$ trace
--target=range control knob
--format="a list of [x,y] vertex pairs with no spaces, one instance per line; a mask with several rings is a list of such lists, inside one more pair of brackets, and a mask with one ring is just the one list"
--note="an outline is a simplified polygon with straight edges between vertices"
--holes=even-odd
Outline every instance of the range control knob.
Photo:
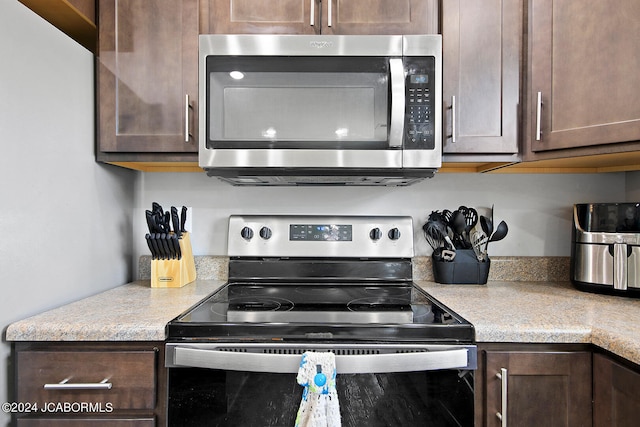
[[251,240],[252,239],[254,234],[253,230],[249,227],[247,227],[245,226],[241,231],[241,235],[243,239],[247,240]]
[[376,227],[371,230],[369,234],[370,239],[376,241],[381,239],[382,237],[382,233],[380,229]]
[[271,238],[272,236],[272,230],[268,227],[265,226],[260,229],[259,234],[262,239],[267,240]]
[[392,240],[397,240],[400,238],[401,234],[398,228],[392,228],[388,233],[388,237]]

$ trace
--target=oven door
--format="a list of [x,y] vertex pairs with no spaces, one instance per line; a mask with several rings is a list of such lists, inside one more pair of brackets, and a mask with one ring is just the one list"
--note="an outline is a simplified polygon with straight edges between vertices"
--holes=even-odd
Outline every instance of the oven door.
[[344,344],[180,344],[168,343],[166,351],[166,364],[169,369],[169,389],[168,412],[169,425],[214,425],[224,426],[253,425],[294,425],[303,389],[295,382],[302,354],[306,351],[333,351],[336,355],[336,384],[343,426],[421,425],[426,426],[472,426],[474,407],[473,375],[477,366],[475,346],[442,345]]

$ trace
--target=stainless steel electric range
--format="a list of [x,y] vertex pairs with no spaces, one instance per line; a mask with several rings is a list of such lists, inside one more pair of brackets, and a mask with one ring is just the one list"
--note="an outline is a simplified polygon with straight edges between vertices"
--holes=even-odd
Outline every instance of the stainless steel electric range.
[[229,218],[229,283],[169,323],[166,350],[166,365],[169,370],[168,425],[282,425],[293,425],[302,390],[295,378],[304,351],[330,351],[336,354],[337,384],[343,426],[380,425],[473,426],[473,378],[477,363],[474,328],[471,324],[419,288],[413,281],[412,266],[414,230],[411,217],[337,216],[238,216]]

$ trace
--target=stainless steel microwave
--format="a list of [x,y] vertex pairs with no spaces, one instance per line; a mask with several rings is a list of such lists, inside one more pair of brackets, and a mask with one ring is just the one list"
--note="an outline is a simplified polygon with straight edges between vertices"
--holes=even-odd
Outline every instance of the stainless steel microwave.
[[237,185],[407,185],[433,175],[442,162],[442,43],[440,35],[340,35],[336,36],[294,35],[201,35],[199,39],[199,84],[200,118],[199,164],[207,173]]

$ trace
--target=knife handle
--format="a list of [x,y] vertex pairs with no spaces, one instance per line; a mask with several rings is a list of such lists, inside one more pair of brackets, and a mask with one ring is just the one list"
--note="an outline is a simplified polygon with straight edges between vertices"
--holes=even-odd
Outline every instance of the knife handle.
[[151,242],[151,238],[150,234],[147,233],[145,236],[146,241],[151,253],[152,257],[152,259],[157,259],[157,256],[156,251],[155,251]]
[[171,251],[168,245],[167,238],[166,240],[167,236],[166,232],[159,235],[159,242],[164,250],[165,255],[165,259],[171,259]]
[[169,233],[171,229],[171,225],[170,227],[171,221],[171,214],[169,211],[165,211],[164,214],[163,220],[164,228],[163,232],[165,233]]
[[149,233],[154,233],[156,232],[156,228],[154,216],[153,212],[149,210],[145,210],[145,216],[147,224],[149,231]]
[[[164,231],[164,227],[163,218],[162,214],[161,214],[157,212],[153,212],[150,219],[151,225],[153,229],[152,233],[156,233],[160,233]],[[152,238],[154,238],[153,234],[152,234]]]
[[180,219],[178,215],[178,211],[177,208],[172,206],[171,209],[171,217],[173,229],[174,233],[176,233],[179,239],[180,235],[181,237]]
[[168,253],[166,252],[162,243],[162,233],[156,233],[155,235],[155,239],[157,246],[159,250],[161,259],[164,260],[168,259]]
[[182,206],[180,224],[180,231],[182,232],[186,232],[185,227],[185,225],[187,217],[187,208],[186,206]]
[[172,260],[176,260],[177,259],[177,255],[175,251],[175,248],[173,244],[173,238],[174,234],[173,233],[171,234],[167,234],[165,237],[167,246],[168,246],[170,253],[170,254],[169,258]]
[[152,247],[152,252],[155,252],[155,260],[164,259],[164,255],[160,248],[159,248],[157,239],[158,233],[152,233],[150,236],[150,240]]
[[178,260],[181,260],[182,256],[181,251],[178,235],[174,234],[175,235],[171,235],[171,241],[173,245],[174,251],[174,253]]

